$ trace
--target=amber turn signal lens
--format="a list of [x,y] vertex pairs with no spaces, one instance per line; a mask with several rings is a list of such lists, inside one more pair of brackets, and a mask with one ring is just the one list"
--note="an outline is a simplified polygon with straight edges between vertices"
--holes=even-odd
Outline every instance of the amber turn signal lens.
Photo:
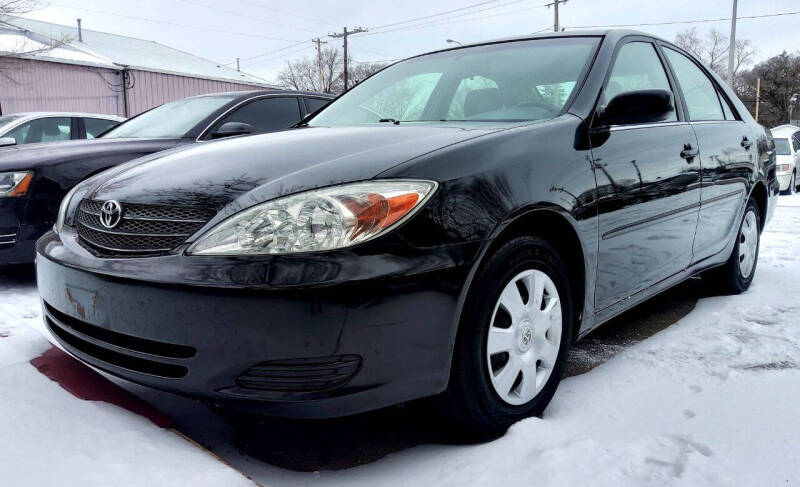
[[9,196],[14,197],[19,196],[23,196],[27,194],[28,190],[33,178],[33,173],[28,173],[16,186],[9,194]]

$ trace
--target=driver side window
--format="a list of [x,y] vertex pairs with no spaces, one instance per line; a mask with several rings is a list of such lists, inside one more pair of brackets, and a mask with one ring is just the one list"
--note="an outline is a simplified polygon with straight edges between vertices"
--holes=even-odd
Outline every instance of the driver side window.
[[[664,67],[653,45],[648,42],[628,42],[619,51],[604,91],[604,100],[606,104],[613,98],[619,94],[632,91],[658,89],[672,92]],[[676,111],[672,111],[666,121],[677,121]]]

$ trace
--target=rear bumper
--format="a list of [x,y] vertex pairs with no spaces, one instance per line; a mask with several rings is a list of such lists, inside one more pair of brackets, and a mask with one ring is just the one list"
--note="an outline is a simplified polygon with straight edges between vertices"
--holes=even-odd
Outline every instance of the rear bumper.
[[776,176],[779,186],[779,191],[787,191],[789,188],[789,184],[791,179],[792,173],[788,172],[789,173],[777,174]]
[[[207,286],[188,285],[175,275],[175,283],[155,282],[131,269],[149,259],[129,259],[116,265],[118,271],[128,265],[126,277],[86,269],[87,259],[114,269],[113,259],[97,259],[52,232],[47,234],[37,244],[37,280],[45,311],[44,330],[49,339],[80,360],[107,373],[151,387],[278,416],[310,418],[344,416],[442,392],[447,382],[457,303],[469,266],[457,264],[459,259],[425,268],[416,257],[395,258],[390,276],[372,277],[375,269],[363,268],[370,278],[322,286],[275,288],[219,284],[221,274],[249,276],[238,259],[230,259],[230,269],[219,268],[219,258],[206,271]],[[188,257],[173,255],[158,258],[163,273],[172,264]],[[195,267],[190,280],[198,278]]]

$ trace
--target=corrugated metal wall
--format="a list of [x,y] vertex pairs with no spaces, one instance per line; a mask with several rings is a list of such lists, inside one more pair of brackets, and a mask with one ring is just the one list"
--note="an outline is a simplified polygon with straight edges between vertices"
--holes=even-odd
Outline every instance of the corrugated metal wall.
[[228,91],[237,91],[257,89],[261,88],[250,85],[166,74],[135,70],[131,70],[129,75],[132,81],[132,85],[128,92],[128,102],[129,112],[131,116],[166,102],[195,95]]
[[[0,66],[0,111],[4,114],[32,111],[74,111],[124,115],[123,98],[120,87],[121,75],[119,71],[107,69],[33,60],[13,60]],[[129,73],[132,83],[127,93],[129,117],[163,103],[194,95],[226,91],[252,90],[262,88],[245,84],[134,70]]]
[[3,114],[32,111],[77,111],[110,114],[122,114],[121,96],[116,92],[114,86],[119,84],[119,73],[114,71],[83,66],[30,60],[7,60],[0,65],[0,108]]

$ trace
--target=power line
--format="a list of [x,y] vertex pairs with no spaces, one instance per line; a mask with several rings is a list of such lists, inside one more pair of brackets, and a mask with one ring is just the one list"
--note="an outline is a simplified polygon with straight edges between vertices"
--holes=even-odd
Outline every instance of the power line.
[[292,39],[288,39],[231,31],[200,26],[173,22],[169,21],[129,15],[113,12],[61,4],[60,3],[50,2],[50,5],[70,9],[90,12],[105,15],[136,20],[173,26],[226,34],[280,41],[289,42],[296,42]]
[[349,77],[348,68],[348,37],[351,35],[366,32],[369,30],[361,27],[356,27],[349,32],[346,26],[343,29],[342,33],[335,33],[329,34],[329,37],[334,38],[342,38],[343,42],[343,71],[344,91],[348,90]]
[[[725,18],[695,20],[676,21],[662,22],[644,23],[632,24],[613,24],[603,25],[575,26],[569,27],[570,29],[589,28],[607,28],[630,27],[651,26],[668,25],[701,23],[727,21],[731,20],[730,16]],[[737,20],[750,19],[757,19],[784,16],[796,15],[800,14],[800,11],[792,11],[790,12],[786,12],[770,14],[766,14],[747,16],[738,16]]]
[[487,0],[459,8],[441,12],[434,14],[429,15],[406,20],[388,24],[373,27],[373,29],[382,29],[382,28],[395,26],[403,24],[431,18],[444,15],[451,13],[465,10],[470,9],[475,7],[497,2],[501,0]]
[[276,7],[272,5],[266,5],[256,2],[245,0],[237,0],[241,3],[247,4],[262,8],[268,9],[271,11],[281,12],[287,15],[310,21],[328,25],[336,27],[336,24],[319,19],[311,17],[304,16],[282,9]]
[[269,23],[281,27],[299,30],[315,34],[317,32],[298,26],[285,24],[261,17],[253,17],[253,16],[234,11],[220,9],[219,7],[206,4],[192,0],[180,0],[180,1],[189,5],[202,7],[213,11],[243,18],[254,21]]
[[[471,18],[449,21],[447,21],[463,15],[435,21],[431,22],[417,24],[410,26],[376,32],[372,32],[359,36],[362,37],[376,35],[400,31],[449,25],[460,23],[476,21],[496,17],[532,10],[544,7],[544,5],[536,5],[538,6],[529,7],[507,11],[489,15],[485,15]],[[471,11],[468,15],[475,13]]]
[[247,68],[265,63],[291,55],[297,54],[313,47],[307,44],[307,42],[303,42],[303,46],[299,49],[294,50],[280,55],[271,57],[257,61],[257,62],[246,65]]
[[[452,23],[457,23],[460,21],[450,22],[446,22],[451,20],[476,14],[485,11],[520,3],[525,0],[514,0],[503,4],[485,8],[448,17],[427,22],[419,23],[393,29],[378,31],[372,31],[361,36],[362,37],[406,30],[411,30],[428,25],[432,26],[441,25],[448,25]],[[480,16],[461,21],[468,21],[479,20],[503,15],[545,7],[547,5],[538,5],[536,6],[490,15]]]

